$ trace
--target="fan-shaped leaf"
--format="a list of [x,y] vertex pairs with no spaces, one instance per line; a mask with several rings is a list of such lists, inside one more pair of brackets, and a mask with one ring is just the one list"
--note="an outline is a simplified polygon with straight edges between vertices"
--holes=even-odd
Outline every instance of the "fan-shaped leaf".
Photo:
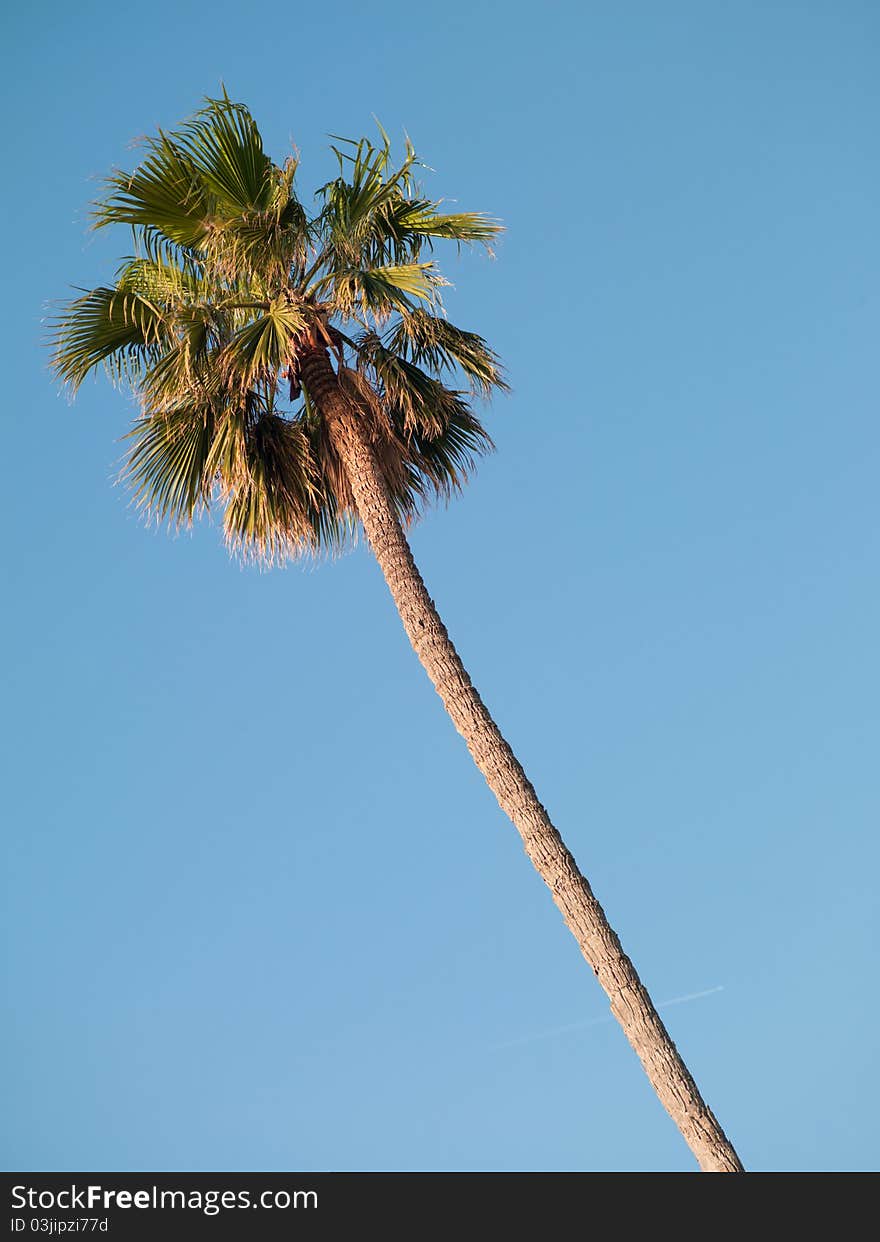
[[168,326],[159,309],[149,300],[136,292],[99,287],[70,302],[54,321],[51,339],[53,350],[52,364],[57,376],[76,389],[91,369],[103,361],[108,362],[111,374],[117,379],[130,372],[132,367],[137,371],[151,357],[168,334]]

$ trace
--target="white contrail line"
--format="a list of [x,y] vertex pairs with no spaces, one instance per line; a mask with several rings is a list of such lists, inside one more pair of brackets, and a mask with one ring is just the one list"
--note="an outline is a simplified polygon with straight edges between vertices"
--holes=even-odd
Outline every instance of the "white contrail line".
[[660,1003],[658,1008],[666,1008],[675,1005],[703,998],[714,994],[724,990],[723,985],[717,985],[708,989],[672,998]]
[[[550,1038],[576,1030],[580,1030],[615,1021],[614,1015],[604,1015],[567,1024],[536,1033],[507,1040],[492,1045],[493,1050],[528,1044],[540,1040]],[[724,985],[716,985],[711,988],[674,997],[657,1004],[658,1010],[708,997],[724,990]]]

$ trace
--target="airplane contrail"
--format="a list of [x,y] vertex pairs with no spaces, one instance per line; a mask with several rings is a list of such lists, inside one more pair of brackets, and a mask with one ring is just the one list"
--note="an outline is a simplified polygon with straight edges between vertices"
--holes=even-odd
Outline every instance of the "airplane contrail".
[[724,990],[723,985],[717,985],[708,989],[675,997],[660,1003],[659,1008],[664,1008],[709,996]]
[[[615,1021],[614,1016],[609,1014],[562,1025],[554,1028],[494,1044],[492,1049],[498,1049],[522,1045],[563,1034],[575,1030],[580,1030]],[[657,1005],[658,1010],[708,997],[724,990],[724,985],[716,985],[707,989],[677,996],[666,1000]]]

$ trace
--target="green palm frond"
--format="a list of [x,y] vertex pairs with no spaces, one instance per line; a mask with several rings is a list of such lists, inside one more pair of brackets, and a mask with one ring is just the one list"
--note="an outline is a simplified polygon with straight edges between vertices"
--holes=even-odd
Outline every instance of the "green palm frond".
[[222,99],[207,99],[205,106],[177,131],[177,140],[224,218],[231,219],[254,212],[265,212],[278,205],[274,192],[277,182],[277,170],[263,149],[261,135],[251,114],[242,104],[233,103],[225,93]]
[[203,246],[210,234],[213,202],[192,161],[181,146],[170,136],[160,131],[157,137],[147,141],[148,156],[131,175],[116,171],[107,180],[108,195],[94,207],[95,228],[114,224],[127,224],[149,236],[158,234],[176,246],[196,250]]
[[197,406],[180,408],[138,419],[129,435],[133,444],[124,473],[131,484],[138,502],[148,515],[177,527],[190,524],[198,508],[209,503],[213,481],[206,468],[214,435],[214,418],[211,409]]
[[421,482],[421,489],[428,499],[448,499],[463,489],[474,469],[478,458],[492,451],[494,447],[492,440],[472,410],[463,402],[458,402],[449,414],[444,429],[432,437],[416,433],[408,438],[408,455],[417,477]]
[[488,245],[501,230],[502,225],[483,213],[442,213],[441,202],[418,197],[413,170],[419,163],[412,145],[407,140],[405,160],[395,169],[391,169],[390,142],[381,127],[382,143],[377,146],[368,140],[342,140],[352,149],[346,153],[334,147],[340,166],[340,176],[322,187],[319,192],[325,205],[320,216],[324,266],[330,270],[354,266],[368,258],[372,267],[417,262],[423,245],[433,246],[434,239],[452,239],[459,243]]
[[417,258],[425,244],[432,250],[434,239],[454,240],[460,244],[481,244],[488,247],[502,229],[500,224],[482,213],[459,213],[445,214],[438,211],[442,203],[424,199],[412,198],[399,194],[391,199],[376,216],[372,241],[379,254],[392,254],[400,261],[401,256]]
[[[205,278],[204,266],[199,261],[198,251],[183,246],[169,239],[155,225],[150,227],[142,226],[131,226],[137,252],[125,260],[118,272],[119,277],[127,264],[139,259],[146,259],[160,268],[167,267],[176,267],[194,282]],[[95,216],[99,214],[101,207],[100,202],[95,209]],[[104,226],[96,220],[94,227],[99,228]]]
[[430,302],[436,301],[438,290],[447,283],[432,263],[393,264],[355,269],[336,269],[315,281],[310,291],[316,296],[324,298],[330,297],[341,313],[350,317],[367,318],[378,324],[384,323],[394,312],[407,313],[414,309],[413,298]]
[[422,208],[416,203],[403,218],[404,227],[411,233],[421,235],[429,239],[446,239],[468,244],[475,243],[487,245],[504,229],[501,224],[484,213],[440,213],[435,210],[440,203],[431,203]]
[[393,416],[398,417],[407,433],[416,431],[426,435],[437,435],[444,429],[446,422],[460,402],[460,394],[448,388],[438,379],[383,345],[381,339],[374,333],[365,333],[358,339],[358,361],[360,369],[372,377],[383,404]]
[[334,147],[340,167],[340,176],[318,190],[324,206],[316,222],[320,239],[319,257],[313,269],[332,271],[355,267],[405,265],[418,259],[417,249],[402,244],[395,222],[396,215],[406,208],[414,191],[413,168],[417,161],[414,149],[407,141],[405,159],[395,170],[390,167],[390,141],[381,129],[382,143],[378,147],[364,137],[358,141],[339,139],[351,150],[346,152]]
[[306,325],[306,317],[296,305],[280,301],[269,306],[267,310],[240,327],[224,347],[218,359],[218,365],[230,383],[249,389],[257,380],[274,378],[288,361],[295,349],[296,338]]
[[493,389],[508,390],[498,357],[481,336],[458,328],[442,317],[418,309],[402,316],[386,336],[386,344],[392,352],[400,354],[422,367],[426,367],[437,372],[461,370],[472,385],[487,397]]
[[117,272],[116,290],[135,293],[159,305],[166,305],[198,296],[198,280],[178,264],[154,259],[137,257],[128,259]]
[[55,318],[51,327],[52,366],[57,376],[75,390],[98,364],[104,361],[113,380],[134,377],[157,352],[162,342],[168,339],[168,325],[160,309],[151,301],[135,291],[99,287],[69,302]]
[[208,313],[194,307],[188,314],[178,313],[174,343],[161,350],[143,371],[138,387],[142,407],[154,413],[163,413],[182,403],[204,403],[217,396],[221,387],[221,376],[213,362],[216,346],[216,334]]
[[133,226],[146,244],[156,246],[156,235],[191,255],[211,256],[227,277],[240,268],[272,267],[275,284],[285,275],[285,265],[305,259],[308,221],[292,190],[297,161],[290,160],[280,169],[265,155],[259,130],[246,108],[225,98],[206,100],[206,106],[174,133],[161,132],[147,143],[148,156],[132,174],[115,173],[107,180],[109,193],[94,209],[96,228],[119,222]]
[[270,564],[319,551],[315,512],[320,505],[317,474],[311,453],[308,434],[300,421],[287,419],[263,412],[247,431],[242,473],[223,486],[224,528],[229,546],[245,559]]
[[364,137],[359,140],[336,139],[351,149],[345,152],[333,147],[339,163],[340,176],[319,189],[318,193],[325,203],[323,219],[330,232],[338,232],[340,237],[354,240],[360,232],[361,237],[367,234],[375,217],[390,202],[409,193],[413,186],[413,166],[418,162],[411,144],[407,141],[404,161],[394,171],[390,171],[391,142],[381,129],[382,142],[378,147]]

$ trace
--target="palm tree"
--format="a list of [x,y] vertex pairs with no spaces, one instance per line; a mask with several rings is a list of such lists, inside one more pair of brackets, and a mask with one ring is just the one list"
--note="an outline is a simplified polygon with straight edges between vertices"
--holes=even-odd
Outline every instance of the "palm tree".
[[487,783],[517,830],[661,1100],[704,1170],[742,1171],[741,1163],[686,1067],[612,927],[466,672],[415,565],[404,530],[428,503],[460,490],[477,456],[492,445],[470,401],[506,387],[497,356],[481,337],[450,324],[440,303],[444,280],[429,255],[437,239],[488,245],[501,227],[482,213],[443,213],[439,202],[424,197],[414,177],[418,162],[409,141],[401,163],[393,164],[388,138],[337,141],[338,176],[320,188],[310,215],[293,190],[297,161],[271,162],[250,112],[223,93],[172,132],[158,131],[135,171],[110,175],[94,216],[95,227],[125,223],[134,231],[134,254],[123,261],[112,284],[92,289],[63,306],[52,333],[54,373],[74,389],[101,362],[140,399],[125,471],[146,513],[182,525],[211,508],[222,507],[227,541],[239,554],[269,563],[345,546],[361,524],[395,602],[408,638]]

